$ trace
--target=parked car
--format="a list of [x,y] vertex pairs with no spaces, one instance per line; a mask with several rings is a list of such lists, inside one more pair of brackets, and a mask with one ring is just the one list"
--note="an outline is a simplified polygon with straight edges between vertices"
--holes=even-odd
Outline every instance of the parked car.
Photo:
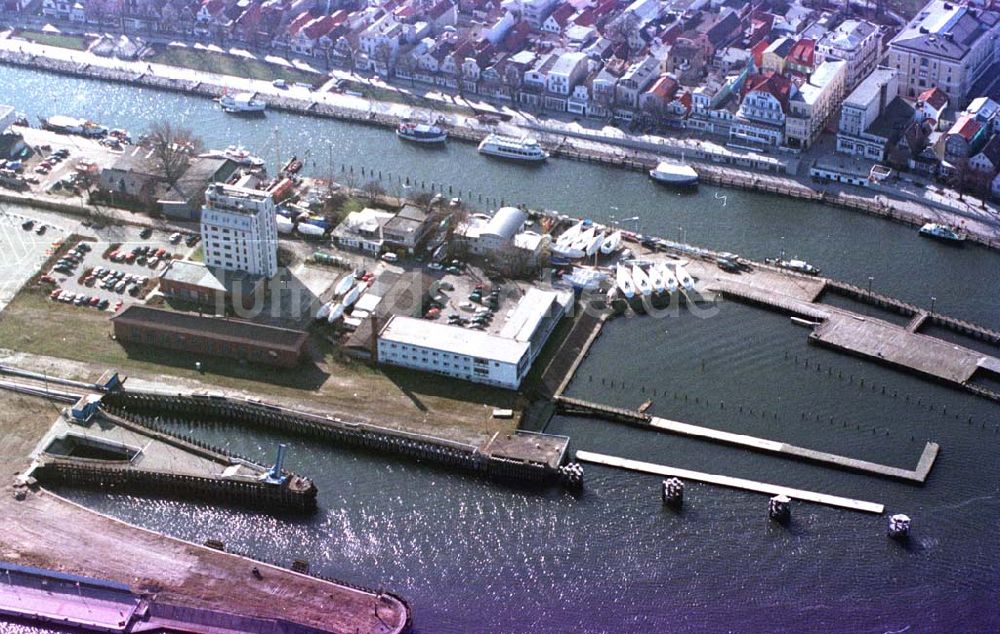
[[147,227],[143,229],[140,233],[140,238],[144,239],[148,239],[152,236],[153,232],[153,230],[152,229]]

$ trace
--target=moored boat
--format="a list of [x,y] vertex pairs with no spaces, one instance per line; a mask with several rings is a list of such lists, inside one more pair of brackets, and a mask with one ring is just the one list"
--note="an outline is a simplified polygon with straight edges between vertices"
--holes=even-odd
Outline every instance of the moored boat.
[[926,223],[919,229],[919,234],[923,236],[947,242],[956,243],[963,243],[966,239],[966,235],[957,231],[949,226],[937,223]]
[[47,130],[63,134],[70,134],[83,136],[93,138],[101,138],[106,136],[109,131],[107,127],[100,125],[89,120],[59,115],[55,115],[50,117],[41,119],[42,127]]
[[444,130],[437,126],[424,123],[403,122],[396,128],[396,133],[399,138],[416,143],[433,144],[444,143],[447,139],[447,134]]
[[654,293],[659,294],[667,291],[666,282],[659,267],[655,266],[649,267],[647,274]]
[[266,108],[266,103],[256,98],[253,93],[240,93],[233,95],[227,93],[220,97],[218,101],[223,110],[228,113],[235,114],[263,114]]
[[527,162],[543,162],[549,157],[549,153],[542,149],[537,141],[528,137],[516,138],[503,136],[496,134],[490,134],[478,145],[478,151],[483,154],[508,159]]
[[697,172],[690,165],[662,161],[656,167],[648,172],[652,179],[664,184],[677,187],[692,187],[697,185],[699,177]]
[[603,232],[599,232],[593,239],[586,249],[586,255],[590,257],[594,256],[600,249],[606,238],[606,236]]
[[787,270],[808,275],[815,276],[820,274],[820,269],[803,260],[797,259],[765,258],[765,263]]

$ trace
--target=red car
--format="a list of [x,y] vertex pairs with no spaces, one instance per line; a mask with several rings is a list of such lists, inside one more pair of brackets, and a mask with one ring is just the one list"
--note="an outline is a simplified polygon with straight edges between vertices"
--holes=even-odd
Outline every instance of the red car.
[[57,299],[59,295],[62,291],[58,288],[57,288],[50,293],[50,299],[54,300],[58,300]]

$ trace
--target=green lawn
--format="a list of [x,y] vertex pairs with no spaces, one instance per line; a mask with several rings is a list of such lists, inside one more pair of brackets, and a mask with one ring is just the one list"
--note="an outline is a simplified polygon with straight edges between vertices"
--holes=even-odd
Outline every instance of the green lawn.
[[[245,391],[263,396],[287,399],[307,407],[328,406],[344,414],[363,417],[383,425],[442,436],[466,442],[478,442],[494,432],[512,430],[515,421],[495,421],[490,418],[492,407],[519,407],[517,394],[428,374],[393,368],[379,369],[342,357],[339,350],[318,335],[309,342],[309,359],[293,369],[273,368],[234,361],[143,346],[125,348],[111,337],[110,313],[51,301],[46,291],[26,287],[0,314],[0,348],[88,363],[94,380],[108,367],[151,380],[164,376],[199,381],[225,389]],[[202,361],[204,373],[194,370],[195,360]]]
[[261,60],[247,58],[224,53],[188,48],[167,46],[157,49],[157,53],[148,60],[152,62],[220,74],[270,81],[281,78],[290,83],[299,82],[306,83],[316,86],[321,85],[325,78],[322,75],[268,63]]
[[60,47],[69,49],[80,50],[86,50],[88,46],[88,40],[82,36],[76,35],[69,35],[57,33],[46,33],[30,31],[22,31],[17,35],[26,40],[40,44]]

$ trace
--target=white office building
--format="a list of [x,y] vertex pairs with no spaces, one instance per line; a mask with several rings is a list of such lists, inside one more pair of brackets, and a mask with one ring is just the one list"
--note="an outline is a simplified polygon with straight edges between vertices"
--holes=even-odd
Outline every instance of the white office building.
[[520,301],[499,332],[495,334],[401,315],[394,315],[388,319],[378,336],[378,362],[430,372],[508,389],[517,389],[558,323],[567,313],[573,301],[572,293],[530,289]]
[[216,183],[206,191],[206,202],[201,215],[201,230],[205,264],[212,267],[271,278],[278,273],[277,250],[278,238],[273,197],[266,192]]

